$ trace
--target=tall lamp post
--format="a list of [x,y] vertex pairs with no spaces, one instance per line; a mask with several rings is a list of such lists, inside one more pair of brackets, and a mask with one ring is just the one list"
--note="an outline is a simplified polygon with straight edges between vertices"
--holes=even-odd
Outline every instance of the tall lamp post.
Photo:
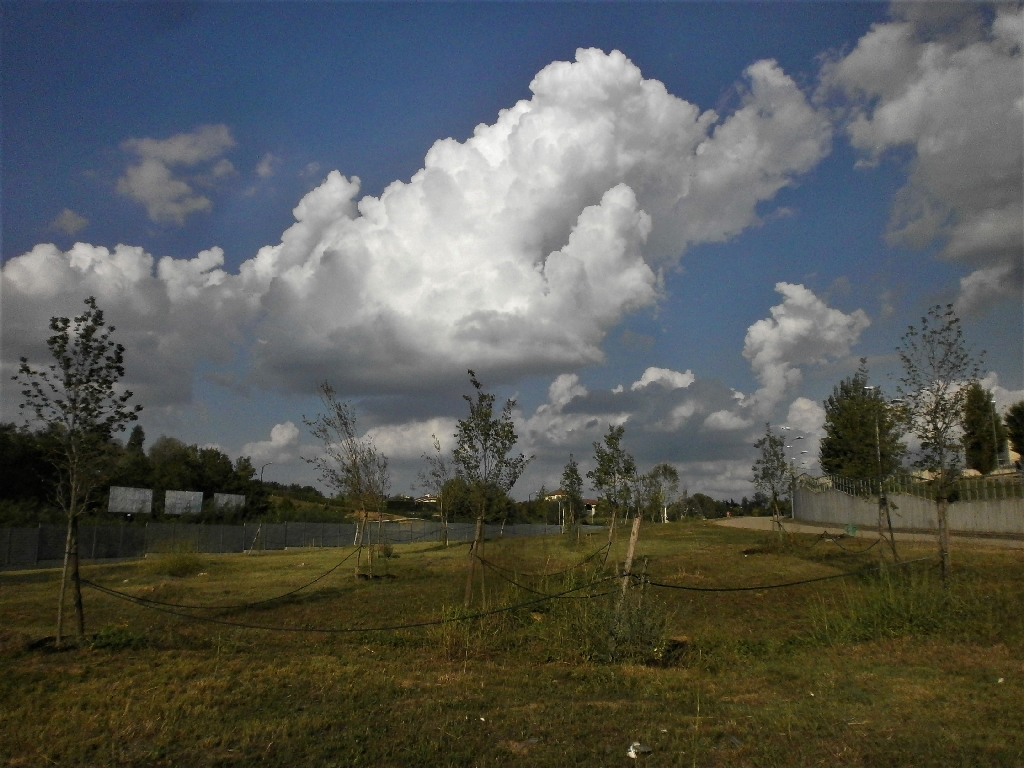
[[263,480],[263,472],[266,466],[272,465],[275,462],[268,462],[261,466],[260,473],[260,481],[262,484]]
[[[795,513],[796,501],[796,486],[795,461],[798,455],[807,454],[808,450],[802,450],[796,455],[788,456],[790,464],[790,480],[791,492],[790,496],[791,504],[791,511],[790,518],[796,519]],[[804,435],[798,435],[791,438],[793,441],[805,439]],[[785,445],[786,450],[794,449],[794,445]],[[791,427],[783,426],[782,430],[791,431]],[[801,466],[806,466],[806,462],[803,462]]]

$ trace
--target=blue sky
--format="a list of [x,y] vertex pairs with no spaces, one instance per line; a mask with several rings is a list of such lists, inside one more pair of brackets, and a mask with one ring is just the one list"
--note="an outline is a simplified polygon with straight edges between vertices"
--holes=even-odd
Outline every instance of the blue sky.
[[[73,312],[94,292],[127,345],[128,381],[146,408],[143,423],[151,440],[162,432],[274,463],[269,478],[312,481],[301,457],[314,451],[301,419],[316,412],[315,383],[327,377],[356,402],[361,422],[393,460],[395,492],[408,492],[432,431],[445,440],[462,411],[468,366],[503,396],[518,395],[523,449],[537,456],[516,495],[554,483],[571,451],[585,465],[608,423],[623,423],[642,468],[661,460],[676,462],[690,490],[737,497],[748,492],[752,442],[765,420],[820,434],[820,401],[867,356],[876,382],[893,391],[894,350],[903,332],[933,303],[956,302],[972,347],[987,350],[986,380],[1003,406],[1024,396],[1021,276],[1021,6],[853,3],[693,3],[642,4],[5,3],[2,24],[3,372],[21,355],[43,362],[46,318]],[[6,387],[3,419],[15,417]]]

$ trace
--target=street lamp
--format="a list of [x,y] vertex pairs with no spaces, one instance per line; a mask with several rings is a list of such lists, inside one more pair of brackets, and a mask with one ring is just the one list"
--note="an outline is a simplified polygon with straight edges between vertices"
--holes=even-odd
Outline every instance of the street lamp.
[[260,481],[262,484],[263,480],[263,472],[266,466],[272,465],[275,462],[268,462],[261,466],[260,473]]

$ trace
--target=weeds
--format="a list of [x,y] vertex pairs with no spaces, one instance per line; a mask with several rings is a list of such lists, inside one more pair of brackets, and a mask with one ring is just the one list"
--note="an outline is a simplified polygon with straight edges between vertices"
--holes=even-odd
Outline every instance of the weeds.
[[154,559],[152,567],[154,573],[179,578],[193,576],[203,571],[204,566],[196,552],[181,548],[159,556]]
[[94,649],[120,650],[130,648],[144,648],[148,643],[146,635],[136,629],[131,628],[126,622],[116,624],[110,624],[103,627],[94,635],[89,645]]
[[965,580],[944,584],[933,571],[890,572],[842,586],[838,596],[818,597],[812,607],[811,613],[814,623],[813,637],[819,641],[831,645],[914,636],[940,636],[952,639],[986,640],[997,637],[1009,629],[1017,613],[1009,596],[993,589],[983,590],[974,582]]

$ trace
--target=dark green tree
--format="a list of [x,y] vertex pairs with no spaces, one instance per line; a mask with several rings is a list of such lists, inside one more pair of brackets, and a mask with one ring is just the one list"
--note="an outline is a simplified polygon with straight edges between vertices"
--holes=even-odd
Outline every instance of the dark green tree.
[[476,395],[463,395],[469,406],[469,417],[458,421],[455,436],[457,444],[453,457],[459,475],[468,486],[473,504],[477,509],[476,527],[465,591],[464,606],[468,608],[472,600],[473,576],[478,558],[482,556],[484,521],[489,512],[496,513],[500,508],[503,518],[515,508],[507,500],[507,495],[518,480],[530,459],[521,453],[512,456],[512,451],[518,439],[512,418],[512,412],[517,402],[513,399],[507,400],[499,415],[494,414],[495,396],[484,391],[473,370],[469,370],[470,381]]
[[[304,460],[318,469],[323,482],[356,505],[359,510],[356,541],[361,546],[368,513],[376,512],[379,526],[386,506],[391,480],[387,457],[377,449],[370,438],[358,436],[355,412],[349,403],[339,400],[333,387],[326,381],[319,385],[320,398],[325,411],[312,420],[303,416],[303,421],[322,445],[322,454]],[[359,577],[361,564],[361,548],[355,564],[355,575]],[[371,547],[369,564],[372,571],[373,563]]]
[[124,347],[110,339],[115,327],[107,325],[94,297],[88,297],[84,313],[76,318],[52,317],[49,326],[52,333],[46,344],[55,362],[44,369],[35,369],[24,356],[14,380],[23,385],[21,408],[47,427],[46,456],[56,472],[55,501],[68,520],[64,564],[59,600],[56,643],[62,643],[64,597],[70,575],[76,618],[76,632],[79,642],[84,638],[84,620],[78,568],[78,519],[114,471],[113,434],[124,430],[129,422],[137,420],[141,405],[130,406],[132,391],[120,391],[118,385],[124,374],[123,356]]
[[418,477],[421,487],[436,497],[442,528],[443,545],[448,546],[448,532],[447,528],[448,512],[444,490],[446,485],[453,477],[452,459],[444,454],[441,448],[440,442],[436,435],[432,435],[433,447],[433,452],[424,452],[421,456],[426,466],[425,470],[419,470]]
[[582,495],[583,481],[579,471],[579,467],[571,453],[568,461],[563,470],[560,487],[565,495],[565,502],[568,508],[567,524],[571,525],[575,523],[578,515],[583,510],[583,499]]
[[456,470],[469,486],[481,521],[488,515],[488,501],[497,491],[506,496],[518,480],[530,459],[521,453],[512,456],[512,451],[518,439],[512,418],[512,412],[517,401],[508,399],[498,416],[494,413],[495,396],[484,391],[474,372],[470,369],[469,376],[476,396],[463,395],[469,406],[469,417],[458,421],[455,435],[457,446],[453,454]]
[[631,490],[636,473],[636,466],[632,455],[625,451],[622,446],[625,429],[624,425],[614,426],[610,425],[602,443],[593,442],[596,468],[586,474],[600,498],[608,507],[611,514],[609,524],[609,550],[614,537],[616,521],[620,508],[629,504]]
[[819,461],[824,473],[864,480],[888,476],[897,471],[906,452],[906,445],[900,441],[904,430],[899,410],[890,407],[879,387],[868,387],[868,374],[863,358],[857,372],[834,387],[832,395],[824,402],[825,416],[824,429],[825,435],[820,444]]
[[939,547],[943,578],[948,577],[950,566],[949,551],[948,504],[961,473],[962,463],[962,448],[961,433],[965,406],[969,389],[963,385],[978,380],[981,362],[974,358],[966,346],[959,319],[950,303],[944,308],[939,305],[930,308],[919,326],[910,325],[897,349],[904,371],[898,390],[904,402],[903,407],[913,430],[922,445],[914,465],[927,473],[935,490]]
[[0,484],[0,525],[34,526],[44,522],[54,522],[60,519],[59,512],[53,505],[51,490],[57,479],[56,471],[48,460],[44,444],[48,436],[44,433],[36,433],[24,426],[12,424],[0,424],[0,477],[4,478]]
[[755,443],[754,447],[760,451],[760,455],[753,466],[754,477],[753,481],[756,488],[770,498],[776,523],[780,525],[780,498],[788,494],[790,483],[790,473],[785,454],[785,438],[773,434],[770,423],[766,423],[766,434]]
[[1004,454],[1007,436],[1002,420],[998,416],[991,392],[983,387],[976,380],[968,384],[964,407],[962,427],[963,431],[963,442],[966,466],[987,475],[999,467],[999,455]]
[[1009,440],[1013,447],[1013,450],[1019,454],[1024,455],[1024,401],[1019,401],[1008,408],[1004,418],[1005,427]]
[[662,462],[655,465],[644,477],[643,489],[644,493],[643,505],[645,513],[649,514],[652,520],[660,519],[664,522],[668,522],[668,507],[673,503],[678,492],[679,482],[678,471],[670,464]]

